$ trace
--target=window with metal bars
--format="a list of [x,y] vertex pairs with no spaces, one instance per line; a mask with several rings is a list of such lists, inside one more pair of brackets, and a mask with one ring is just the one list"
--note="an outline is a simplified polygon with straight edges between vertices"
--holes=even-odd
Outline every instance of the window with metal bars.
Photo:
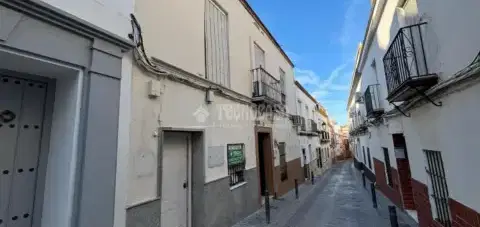
[[227,147],[228,170],[228,172],[230,180],[230,186],[232,186],[245,182],[244,174],[245,170],[245,166],[246,160],[245,162],[244,148],[244,144],[228,144]]
[[370,150],[367,146],[367,151],[368,161],[368,165],[371,170],[372,168],[371,158],[370,151]]
[[385,168],[387,178],[387,182],[390,187],[393,187],[393,183],[391,167],[390,163],[389,154],[388,148],[385,148],[384,146],[383,150],[384,154]]
[[284,181],[288,179],[288,173],[286,157],[285,144],[285,142],[280,142],[279,145],[280,166],[281,170],[281,181]]
[[429,177],[429,183],[430,201],[432,207],[432,211],[433,215],[437,221],[446,227],[451,227],[451,216],[449,208],[449,195],[447,181],[446,183],[445,171],[442,156],[440,151],[423,150],[426,158],[426,171]]
[[317,150],[317,167],[322,168],[322,152],[321,148],[319,148],[315,149]]

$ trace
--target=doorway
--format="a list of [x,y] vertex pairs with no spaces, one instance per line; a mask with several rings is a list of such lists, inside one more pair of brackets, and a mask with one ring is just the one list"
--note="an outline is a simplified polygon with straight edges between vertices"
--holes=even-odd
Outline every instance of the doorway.
[[44,125],[45,107],[47,91],[47,83],[28,79],[0,75],[0,148],[1,146],[0,158],[0,226],[32,226],[33,222],[33,213],[35,205],[35,196],[37,185],[44,185],[45,176],[38,173],[39,160],[41,148],[42,134]]
[[402,199],[404,208],[408,210],[414,210],[416,209],[413,196],[413,192],[411,182],[411,173],[409,161],[408,154],[406,146],[406,142],[403,134],[393,134],[392,137],[393,138],[394,150],[395,155],[397,164],[401,190]]
[[191,166],[192,149],[191,134],[187,132],[165,132],[163,139],[162,166],[162,179],[165,179],[162,184],[161,189],[161,226],[189,227],[190,218],[189,209],[191,202],[191,187],[189,187],[189,182],[191,182]]
[[257,132],[257,142],[258,166],[260,185],[260,195],[265,197],[265,192],[267,189],[270,195],[274,195],[275,191],[274,192],[273,171],[273,155],[272,146],[271,133],[267,132]]
[[304,178],[307,179],[308,179],[309,167],[308,160],[307,162],[306,149],[304,148],[302,148],[302,153],[304,165]]

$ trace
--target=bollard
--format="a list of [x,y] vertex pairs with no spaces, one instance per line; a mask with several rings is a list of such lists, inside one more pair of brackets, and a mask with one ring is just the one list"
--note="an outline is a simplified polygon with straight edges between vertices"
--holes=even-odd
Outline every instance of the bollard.
[[311,182],[313,186],[314,184],[314,174],[312,170],[311,175]]
[[362,172],[362,179],[364,188],[366,188],[366,183],[365,174],[366,173]]
[[267,224],[270,224],[270,208],[269,193],[267,188],[265,191],[265,208],[266,218]]
[[389,209],[389,213],[390,219],[391,227],[399,227],[398,222],[396,210],[396,207],[394,206],[389,206],[388,209]]
[[372,200],[373,206],[376,210],[377,208],[377,200],[376,196],[375,183],[373,182],[371,182],[371,190]]
[[296,199],[299,199],[299,195],[298,184],[298,180],[296,179],[294,180],[295,188],[295,193]]

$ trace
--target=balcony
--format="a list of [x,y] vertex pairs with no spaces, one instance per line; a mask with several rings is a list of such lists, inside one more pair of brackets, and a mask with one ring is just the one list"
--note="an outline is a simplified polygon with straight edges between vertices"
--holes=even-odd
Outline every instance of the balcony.
[[321,130],[320,135],[320,143],[326,143],[330,142],[330,134],[327,132],[329,131]]
[[368,86],[364,95],[366,112],[367,112],[367,118],[377,118],[383,114],[384,110],[381,104],[380,97],[380,89],[379,84],[374,84]]
[[280,81],[275,78],[264,69],[261,67],[252,70],[253,78],[253,102],[257,104],[261,104],[274,105],[283,103],[284,97],[282,94]]
[[423,39],[423,30],[426,23],[422,23],[413,25],[401,28],[393,40],[383,59],[384,66],[388,91],[387,101],[392,102],[406,101],[419,94],[427,90],[438,82],[438,74],[430,73],[428,69]]

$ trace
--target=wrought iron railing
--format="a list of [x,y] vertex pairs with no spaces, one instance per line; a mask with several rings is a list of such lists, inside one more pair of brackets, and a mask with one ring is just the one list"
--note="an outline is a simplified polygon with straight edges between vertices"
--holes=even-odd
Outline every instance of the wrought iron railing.
[[253,78],[253,98],[262,97],[266,98],[276,103],[282,103],[282,97],[281,86],[280,81],[275,78],[271,75],[264,69],[261,67],[252,70]]
[[408,80],[429,75],[423,40],[423,29],[426,23],[422,23],[404,27],[399,30],[392,42],[383,59],[385,71],[387,86],[389,94]]
[[383,108],[381,107],[380,94],[380,88],[379,84],[372,84],[374,85],[369,85],[366,90],[364,95],[366,112],[367,112],[367,117],[374,117],[379,111],[383,111]]

